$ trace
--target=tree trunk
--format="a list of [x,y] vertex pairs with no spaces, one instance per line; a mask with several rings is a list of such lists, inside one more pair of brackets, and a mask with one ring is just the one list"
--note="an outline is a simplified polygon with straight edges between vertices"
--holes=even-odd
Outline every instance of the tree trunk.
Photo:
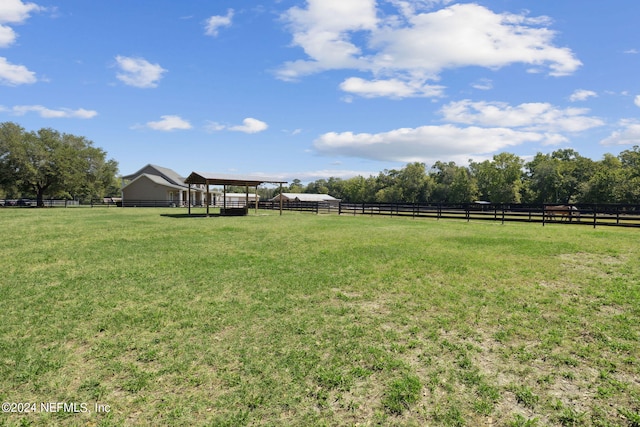
[[38,185],[39,186],[36,186],[36,202],[37,207],[44,207],[44,193],[49,186],[47,185],[42,187]]

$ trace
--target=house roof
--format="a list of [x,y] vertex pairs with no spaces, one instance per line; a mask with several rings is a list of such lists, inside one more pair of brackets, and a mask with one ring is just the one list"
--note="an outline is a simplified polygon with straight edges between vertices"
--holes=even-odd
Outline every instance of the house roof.
[[151,181],[156,184],[175,189],[184,190],[187,188],[185,185],[177,185],[170,182],[161,176],[143,173],[134,178],[133,180],[123,187],[123,189],[126,188],[139,180],[143,179],[147,179]]
[[185,183],[190,184],[221,185],[250,186],[257,186],[266,183],[271,183],[282,184],[288,182],[272,178],[257,176],[234,175],[205,172],[192,172],[184,181]]
[[123,179],[128,180],[132,180],[139,176],[143,174],[160,176],[170,183],[176,185],[184,185],[185,178],[180,176],[178,173],[169,168],[151,164],[147,164],[136,172],[132,174],[122,177]]

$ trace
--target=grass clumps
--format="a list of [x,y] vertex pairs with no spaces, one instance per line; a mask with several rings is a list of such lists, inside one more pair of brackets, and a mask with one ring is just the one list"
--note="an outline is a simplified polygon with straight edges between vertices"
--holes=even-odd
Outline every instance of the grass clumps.
[[422,387],[420,380],[417,376],[410,374],[405,374],[395,380],[390,384],[383,397],[382,402],[384,409],[389,413],[395,415],[400,415],[406,410],[410,408],[412,404],[418,401]]

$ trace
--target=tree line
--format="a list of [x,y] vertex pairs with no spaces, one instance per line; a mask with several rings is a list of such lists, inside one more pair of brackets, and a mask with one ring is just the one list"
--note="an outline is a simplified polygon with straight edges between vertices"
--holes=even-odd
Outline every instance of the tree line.
[[106,159],[106,152],[94,146],[92,142],[84,137],[63,133],[47,128],[29,132],[17,124],[10,122],[0,123],[0,198],[36,197],[38,206],[43,206],[45,197],[49,198],[72,199],[84,202],[110,195],[120,195],[116,177],[118,166],[116,160]]
[[[350,203],[433,203],[460,204],[481,200],[494,203],[575,204],[607,203],[640,204],[640,146],[635,146],[616,155],[605,154],[601,160],[595,161],[581,155],[573,149],[560,149],[549,154],[537,153],[528,163],[516,155],[507,152],[494,155],[491,160],[479,162],[469,161],[468,166],[458,165],[454,162],[437,161],[429,170],[423,162],[410,163],[399,169],[386,170],[368,177],[358,176],[347,179],[333,177],[314,181],[305,185],[297,179],[283,189],[287,192],[329,194]],[[0,198],[35,197],[40,207],[45,197],[71,199],[87,202],[96,198],[121,195],[117,181],[117,161],[106,158],[106,153],[84,137],[63,133],[47,128],[29,132],[14,122],[0,123]],[[261,188],[259,192],[262,200],[273,197],[280,189]]]
[[[332,178],[316,180],[305,185],[297,178],[285,190],[289,192],[329,194],[350,203],[429,203],[462,204],[481,200],[494,203],[563,204],[580,204],[607,203],[640,204],[640,148],[635,146],[616,155],[607,154],[597,162],[581,155],[573,149],[559,149],[549,154],[537,153],[532,160],[526,162],[517,155],[506,152],[494,155],[491,160],[479,162],[470,161],[468,166],[458,165],[454,162],[438,161],[430,168],[419,162],[410,163],[400,169],[384,170],[376,176],[358,176],[348,179]],[[263,196],[272,196],[277,190]]]

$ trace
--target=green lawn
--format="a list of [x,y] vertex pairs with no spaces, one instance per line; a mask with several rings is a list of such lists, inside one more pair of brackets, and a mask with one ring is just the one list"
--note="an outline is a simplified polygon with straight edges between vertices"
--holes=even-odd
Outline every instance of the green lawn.
[[[26,425],[329,426],[359,425],[504,426],[640,426],[640,230],[615,228],[445,220],[259,212],[246,217],[178,217],[179,209],[126,208],[10,209],[0,209],[0,402],[36,403],[35,414],[0,413],[0,426]],[[49,402],[85,405],[46,413],[40,404]]]

